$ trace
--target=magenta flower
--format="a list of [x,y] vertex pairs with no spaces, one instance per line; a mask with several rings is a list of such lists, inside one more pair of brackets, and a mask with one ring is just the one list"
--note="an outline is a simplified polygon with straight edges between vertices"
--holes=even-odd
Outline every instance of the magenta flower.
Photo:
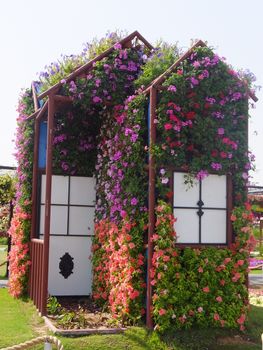
[[135,206],[135,204],[136,206],[138,202],[137,198],[133,197],[131,200],[131,205]]
[[102,99],[100,97],[96,96],[93,97],[93,101],[94,103],[98,103],[102,102]]
[[197,85],[199,84],[199,82],[196,78],[192,77],[190,78],[191,86],[192,88]]
[[172,92],[176,92],[177,90],[177,89],[174,85],[170,85],[167,90]]
[[116,43],[114,46],[114,49],[118,50],[122,49],[122,47],[120,43]]
[[209,171],[204,170],[200,170],[196,175],[196,179],[198,180],[202,180],[209,175],[208,172]]
[[211,168],[215,170],[221,170],[222,169],[222,165],[220,163],[212,162],[211,164]]

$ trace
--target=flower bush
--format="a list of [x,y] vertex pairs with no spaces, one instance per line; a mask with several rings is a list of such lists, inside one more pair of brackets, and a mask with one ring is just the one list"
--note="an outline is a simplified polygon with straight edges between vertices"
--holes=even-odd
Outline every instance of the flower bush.
[[251,232],[251,213],[245,208],[237,208],[233,210],[232,218],[237,236],[236,241],[229,249],[219,249],[215,247],[195,249],[190,248],[180,249],[176,247],[176,234],[173,228],[173,224],[176,219],[172,216],[171,207],[164,202],[160,202],[156,209],[157,220],[155,233],[153,237],[154,244],[153,267],[151,274],[154,291],[153,298],[153,314],[157,329],[162,332],[171,327],[180,328],[188,328],[194,325],[237,328],[244,330],[244,325],[248,308],[248,291],[245,283],[247,274],[249,252],[252,248],[253,240]]

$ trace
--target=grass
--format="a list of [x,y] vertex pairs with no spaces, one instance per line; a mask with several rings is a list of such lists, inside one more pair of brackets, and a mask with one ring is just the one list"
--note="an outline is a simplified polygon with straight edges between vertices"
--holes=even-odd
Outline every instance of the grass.
[[[6,261],[7,255],[7,250],[3,251],[0,249],[0,261],[0,265],[5,261]],[[0,274],[0,279],[4,279],[6,274],[6,264],[2,265],[4,266],[0,266]],[[6,248],[8,247],[4,245],[0,245],[0,247],[1,248]]]
[[[222,329],[193,329],[186,331],[181,331],[171,332],[162,337],[153,332],[148,332],[144,327],[132,327],[123,334],[86,336],[74,338],[59,337],[63,344],[65,350],[151,350],[203,350],[207,349],[212,350],[261,350],[260,336],[262,332],[263,318],[263,308],[252,306],[246,333],[242,335],[238,331],[234,331]],[[44,331],[42,319],[38,317],[34,307],[31,302],[15,300],[8,295],[7,289],[0,289],[0,348],[18,344],[34,337],[39,336],[39,331]],[[43,344],[30,349],[37,350],[43,349]]]

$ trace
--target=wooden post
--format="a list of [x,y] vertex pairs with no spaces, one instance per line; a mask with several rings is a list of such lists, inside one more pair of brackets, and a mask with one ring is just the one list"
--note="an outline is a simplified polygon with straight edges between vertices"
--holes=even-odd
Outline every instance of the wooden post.
[[52,165],[53,143],[53,128],[55,107],[53,94],[49,95],[48,110],[48,114],[47,137],[47,146],[46,169],[46,187],[45,208],[44,231],[44,240],[43,263],[43,273],[42,286],[41,305],[41,309],[40,311],[42,315],[46,315],[47,309],[48,285],[49,254],[50,232],[51,206],[51,199],[52,177]]
[[37,205],[37,183],[38,171],[38,167],[39,139],[39,132],[40,124],[39,119],[36,119],[34,125],[34,145],[33,164],[33,168],[32,189],[32,212],[31,229],[31,233],[30,237],[31,239],[36,237],[36,225]]
[[154,158],[152,152],[152,148],[155,143],[156,139],[156,130],[154,121],[156,112],[156,103],[157,91],[155,87],[151,87],[150,94],[150,108],[149,139],[149,173],[148,206],[149,213],[148,222],[148,245],[147,268],[147,292],[146,315],[146,325],[149,329],[153,329],[152,310],[152,295],[151,274],[152,266],[153,246],[152,237],[154,233],[155,225],[155,163]]

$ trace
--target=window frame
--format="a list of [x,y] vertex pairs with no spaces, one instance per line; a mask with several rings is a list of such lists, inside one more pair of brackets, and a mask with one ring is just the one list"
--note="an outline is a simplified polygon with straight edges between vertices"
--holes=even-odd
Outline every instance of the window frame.
[[[63,204],[51,203],[51,208],[52,206],[57,207],[63,207],[67,208],[67,219],[66,226],[67,228],[66,233],[60,234],[56,234],[50,233],[50,236],[59,237],[94,237],[94,232],[93,230],[93,234],[70,234],[69,232],[70,220],[70,207],[90,208],[94,208],[94,211],[96,206],[96,202],[92,205],[86,205],[70,204],[70,193],[71,177],[82,177],[84,176],[72,175],[66,175],[64,176],[69,178],[68,179],[68,193],[67,204]],[[45,209],[45,203],[41,201],[42,174],[43,175],[47,175],[46,174],[45,170],[40,169],[38,173],[38,197],[37,204],[38,202],[37,211],[37,230],[38,238],[44,235],[40,231],[40,223],[41,211],[41,207],[42,205]],[[65,175],[55,173],[51,175],[54,176],[63,176]]]
[[[176,242],[176,246],[183,248],[187,247],[198,248],[210,247],[225,248],[229,248],[233,241],[233,231],[231,219],[231,215],[233,208],[233,185],[232,176],[229,174],[219,174],[215,172],[210,172],[209,175],[226,175],[226,243],[199,243],[201,242],[195,243],[182,243]],[[187,170],[180,168],[175,168],[173,167],[166,170],[170,172],[169,181],[169,189],[173,195],[169,199],[168,203],[169,203],[173,213],[174,211],[174,173],[187,173]],[[199,241],[200,239],[200,232],[199,234]]]

